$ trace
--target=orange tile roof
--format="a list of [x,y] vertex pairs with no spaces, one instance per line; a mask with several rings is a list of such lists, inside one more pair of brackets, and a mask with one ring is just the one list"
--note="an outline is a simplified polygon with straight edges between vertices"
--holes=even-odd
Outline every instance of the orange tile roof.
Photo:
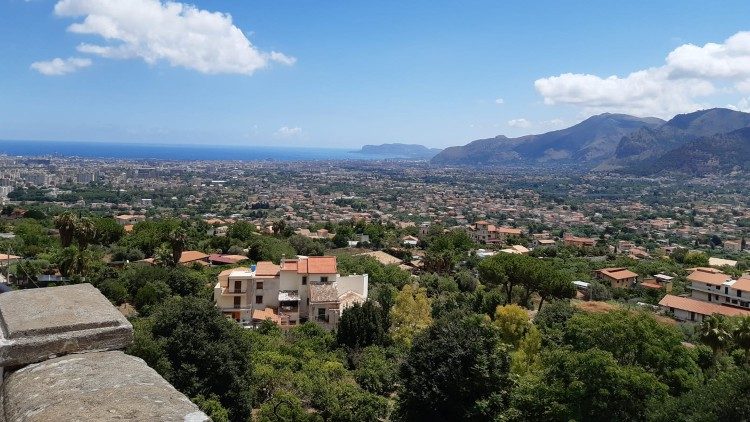
[[310,257],[306,259],[301,259],[298,271],[299,274],[333,274],[337,273],[337,261],[335,256],[323,256],[319,257]]
[[687,280],[693,282],[697,282],[715,285],[721,285],[730,279],[730,276],[718,271],[707,271],[700,269],[695,269],[687,278]]
[[508,227],[497,227],[496,230],[499,233],[509,234],[516,235],[521,235],[522,231],[521,229],[517,229]]
[[281,324],[281,319],[275,312],[272,308],[266,308],[263,310],[258,310],[260,309],[253,310],[252,316],[253,320],[257,320],[261,321],[265,320],[269,320],[277,324]]
[[659,302],[660,306],[678,309],[703,315],[721,314],[727,316],[750,315],[750,311],[730,307],[683,297],[671,295],[665,295],[663,299]]
[[734,283],[733,283],[731,287],[736,290],[746,291],[750,291],[750,278],[745,276],[743,276],[743,277],[739,279]]
[[286,271],[297,271],[299,266],[298,260],[284,260],[281,264],[281,270]]
[[655,282],[643,282],[642,281],[641,286],[648,288],[657,289],[661,289],[662,287],[662,286]]
[[179,263],[185,263],[208,259],[209,255],[199,251],[183,251],[180,257]]
[[619,280],[630,278],[638,277],[638,274],[631,271],[625,268],[605,268],[597,271],[607,276],[614,279]]
[[269,261],[261,261],[256,264],[256,270],[255,272],[256,276],[276,276],[279,272],[280,266],[276,265]]

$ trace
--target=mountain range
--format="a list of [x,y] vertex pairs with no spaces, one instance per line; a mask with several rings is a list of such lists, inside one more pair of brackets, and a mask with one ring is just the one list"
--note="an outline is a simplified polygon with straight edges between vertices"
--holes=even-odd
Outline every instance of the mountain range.
[[[454,165],[520,165],[525,164],[538,166],[568,164],[580,165],[596,170],[616,170],[628,172],[649,173],[664,171],[681,171],[698,174],[708,171],[726,170],[729,163],[742,163],[750,160],[750,154],[745,155],[745,143],[748,133],[739,129],[750,127],[750,114],[729,109],[715,108],[678,115],[668,121],[652,117],[642,118],[621,114],[605,113],[591,117],[571,127],[541,134],[510,138],[501,135],[494,138],[476,140],[466,145],[447,148],[433,158],[431,163]],[[693,164],[669,163],[664,161],[692,158]]]

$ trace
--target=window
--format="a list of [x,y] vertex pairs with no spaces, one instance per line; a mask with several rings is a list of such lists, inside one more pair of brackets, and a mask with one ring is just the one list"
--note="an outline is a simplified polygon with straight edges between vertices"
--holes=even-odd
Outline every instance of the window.
[[737,290],[739,291],[736,292],[736,296],[738,297],[742,297],[742,291]]
[[695,312],[691,312],[690,315],[690,320],[693,321],[695,320]]
[[320,279],[321,283],[327,283],[328,281],[328,277],[326,276],[322,276]]
[[318,308],[317,310],[317,314],[319,318],[324,318],[326,314],[326,308]]
[[256,295],[255,299],[255,303],[258,304],[262,304],[263,302],[263,296],[261,295]]
[[264,286],[264,283],[262,282],[257,282],[256,285],[256,289],[259,290],[263,290]]
[[306,285],[307,283],[307,276],[303,276],[302,279],[302,285]]
[[725,286],[724,291],[725,294],[728,294],[728,287]]

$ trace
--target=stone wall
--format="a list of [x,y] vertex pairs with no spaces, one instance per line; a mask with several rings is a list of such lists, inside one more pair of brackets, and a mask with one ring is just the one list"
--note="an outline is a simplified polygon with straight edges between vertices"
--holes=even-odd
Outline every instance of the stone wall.
[[133,327],[98,290],[89,284],[14,291],[0,294],[0,412],[0,422],[31,421],[96,421],[119,420],[148,421],[207,421],[208,417],[142,360],[119,351],[132,343]]

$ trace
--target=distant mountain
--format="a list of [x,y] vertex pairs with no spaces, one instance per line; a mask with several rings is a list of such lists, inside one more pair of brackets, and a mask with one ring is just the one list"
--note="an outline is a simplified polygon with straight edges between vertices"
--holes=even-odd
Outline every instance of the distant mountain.
[[416,144],[390,143],[378,145],[366,145],[362,147],[360,151],[356,151],[356,153],[391,158],[418,159],[430,159],[442,151],[440,149],[430,148]]
[[437,164],[468,164],[571,163],[595,164],[612,156],[622,137],[644,128],[654,128],[664,124],[663,120],[656,118],[642,118],[621,114],[606,113],[590,117],[582,122],[568,128],[536,135],[529,135],[517,138],[510,138],[501,135],[494,138],[477,140],[466,145],[447,148],[430,161]]
[[750,171],[750,126],[729,133],[697,138],[665,153],[656,159],[639,163],[630,168],[636,172],[643,174],[657,174],[666,172],[681,173],[697,176],[701,176],[711,173],[729,173],[736,170]]
[[643,128],[622,138],[615,151],[614,157],[601,165],[599,169],[611,169],[633,167],[641,167],[644,163],[653,161],[670,151],[696,139],[722,133],[726,133],[750,126],[750,114],[723,108],[714,108],[676,116],[667,122],[658,127]]

